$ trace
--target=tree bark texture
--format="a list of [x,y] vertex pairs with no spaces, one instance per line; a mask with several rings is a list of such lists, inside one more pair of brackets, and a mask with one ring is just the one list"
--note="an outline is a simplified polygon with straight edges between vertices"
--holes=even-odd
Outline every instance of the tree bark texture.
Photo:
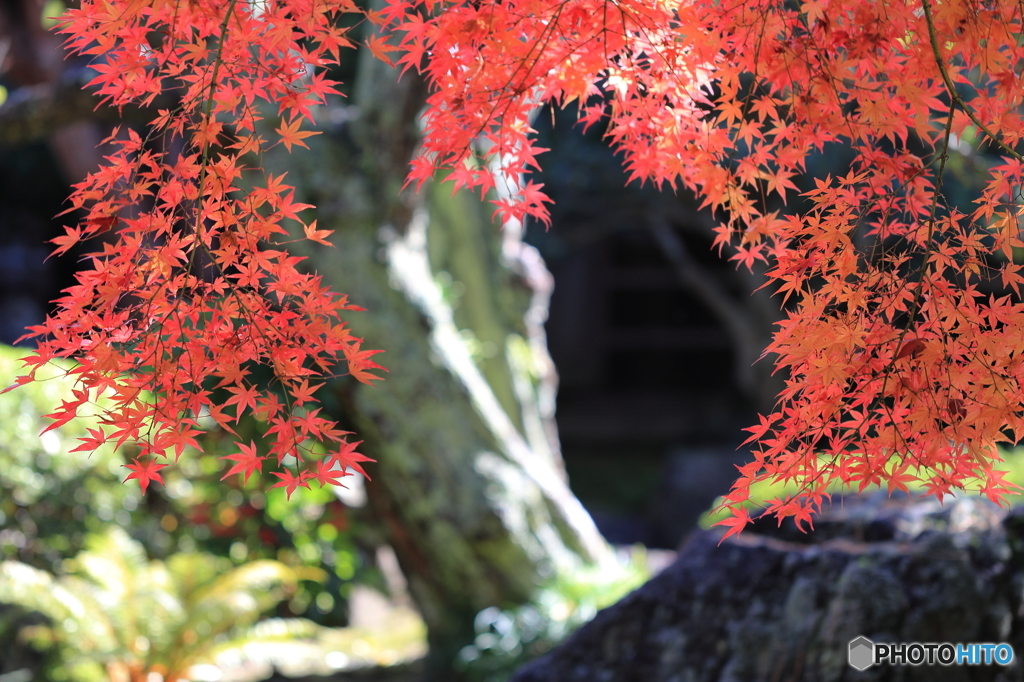
[[352,314],[352,327],[368,348],[387,349],[377,360],[391,371],[375,388],[344,379],[336,382],[328,409],[364,441],[361,451],[378,460],[368,468],[373,480],[367,486],[371,508],[408,579],[410,593],[428,625],[431,648],[428,678],[453,681],[452,662],[460,649],[472,641],[474,615],[490,605],[509,606],[527,600],[541,581],[587,563],[611,561],[611,553],[585,510],[569,490],[559,454],[553,422],[554,370],[545,348],[542,328],[551,281],[536,251],[522,242],[514,224],[503,230],[489,219],[490,210],[476,197],[437,186],[401,191],[418,135],[416,119],[425,98],[424,86],[409,73],[400,82],[395,71],[374,60],[362,60],[350,106],[324,112],[326,134],[311,139],[311,150],[289,154],[269,152],[264,161],[271,172],[289,171],[287,182],[298,186],[297,198],[316,205],[320,229],[333,229],[335,249],[297,247],[331,288],[345,294],[369,312]]

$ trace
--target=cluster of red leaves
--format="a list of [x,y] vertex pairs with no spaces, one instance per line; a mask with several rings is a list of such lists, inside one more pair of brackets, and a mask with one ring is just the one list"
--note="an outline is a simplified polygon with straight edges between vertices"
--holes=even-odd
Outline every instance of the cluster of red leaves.
[[[769,512],[807,522],[836,482],[862,489],[878,482],[900,490],[919,477],[939,497],[975,481],[995,501],[1007,494],[994,444],[1024,435],[1024,306],[1020,301],[1020,195],[1024,158],[1015,150],[1022,134],[1022,6],[1005,0],[982,3],[923,0],[747,0],[729,3],[718,0],[389,0],[384,9],[367,15],[383,32],[366,43],[376,55],[422,72],[432,85],[422,148],[409,176],[416,183],[445,168],[456,185],[486,191],[537,164],[529,117],[540,103],[578,104],[584,126],[606,120],[609,139],[624,155],[631,178],[693,189],[722,220],[715,244],[731,245],[740,264],[768,263],[768,277],[791,307],[769,350],[790,376],[775,411],[750,430],[758,447],[727,499],[729,534],[748,523],[745,501],[754,481],[796,482],[802,493],[770,502]],[[342,354],[355,378],[369,382],[374,365],[341,323],[346,300],[330,293],[273,241],[304,207],[278,177],[249,192],[240,190],[248,158],[259,167],[258,102],[278,105],[280,143],[303,145],[299,122],[333,87],[317,70],[348,45],[336,17],[358,9],[349,0],[86,0],[62,25],[75,51],[96,56],[99,92],[115,106],[177,90],[182,105],[161,113],[146,140],[131,132],[113,137],[107,165],[78,187],[72,202],[87,218],[56,241],[59,252],[117,226],[119,243],[105,247],[36,334],[41,342],[32,369],[58,357],[78,359],[79,392],[53,415],[59,425],[101,394],[114,402],[82,450],[110,441],[141,443],[131,478],[160,480],[157,458],[194,442],[199,414],[207,414],[227,429],[247,409],[269,422],[270,456],[302,458],[311,442],[333,443],[337,450],[305,469],[277,472],[282,488],[337,482],[335,463],[356,469],[361,458],[334,425],[311,408],[316,382]],[[1004,154],[975,209],[951,206],[942,195],[944,164],[958,141],[974,134]],[[824,179],[787,214],[771,209],[791,196],[808,158],[832,143],[846,144],[854,154],[848,175]],[[548,219],[542,187],[530,183],[496,201],[502,219]],[[262,459],[253,443],[231,457],[233,474],[260,471]],[[269,366],[279,393],[259,391],[250,371]],[[322,242],[326,233],[304,224],[306,237]]]
[[[995,443],[1024,437],[1024,310],[1018,289],[1024,277],[1012,251],[1020,246],[1022,158],[1015,150],[1024,133],[1022,6],[1008,0],[983,3],[928,0],[807,0],[803,2],[694,0],[391,0],[376,19],[389,31],[401,66],[423,72],[433,87],[422,149],[410,177],[420,182],[444,167],[457,185],[486,190],[536,164],[528,118],[540,103],[578,104],[584,126],[605,120],[610,141],[623,153],[631,178],[692,189],[721,218],[715,245],[735,248],[734,259],[748,266],[764,260],[771,283],[791,306],[769,350],[789,375],[776,409],[751,430],[757,449],[726,500],[728,534],[740,531],[749,520],[745,505],[752,483],[767,479],[798,484],[800,494],[771,501],[767,511],[804,523],[829,496],[830,483],[860,489],[880,482],[900,491],[917,479],[939,498],[978,479],[983,493],[998,501],[1014,487],[1003,480]],[[945,162],[960,140],[975,134],[1002,155],[975,210],[952,207],[941,194]],[[788,214],[772,209],[790,198],[807,159],[831,143],[848,145],[854,155],[848,175],[824,179]],[[540,186],[526,185],[517,200],[498,202],[504,218],[547,217]],[[995,295],[1008,286],[1016,296]]]
[[[57,358],[74,359],[75,396],[50,415],[54,429],[90,406],[98,408],[101,422],[76,450],[91,451],[106,443],[138,445],[128,480],[161,481],[161,460],[197,444],[200,417],[208,417],[228,432],[247,411],[266,423],[269,446],[262,456],[252,444],[225,458],[234,463],[227,475],[261,473],[264,459],[277,460],[279,485],[291,494],[297,486],[336,485],[366,460],[333,421],[320,416],[313,394],[342,358],[354,378],[370,384],[376,365],[343,323],[343,312],[361,309],[324,287],[320,277],[299,270],[300,259],[285,252],[286,220],[302,224],[306,238],[326,245],[329,232],[301,222],[302,205],[282,177],[262,176],[260,154],[271,144],[304,145],[300,123],[337,85],[324,77],[320,67],[336,62],[339,49],[349,46],[337,17],[358,10],[351,0],[187,0],[85,0],[61,18],[71,51],[94,57],[92,85],[109,105],[150,104],[159,93],[176,93],[177,107],[161,111],[144,139],[132,129],[115,133],[106,143],[112,151],[100,169],[76,186],[70,204],[85,217],[55,241],[58,254],[116,227],[116,240],[106,241],[43,325],[29,329],[39,344],[18,384],[33,380],[38,369]],[[281,118],[275,139],[267,141],[257,125],[263,111]]]

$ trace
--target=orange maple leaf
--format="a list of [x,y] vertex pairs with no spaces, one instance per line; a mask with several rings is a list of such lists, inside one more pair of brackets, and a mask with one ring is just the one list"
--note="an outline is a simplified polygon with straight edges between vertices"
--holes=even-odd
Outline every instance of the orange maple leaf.
[[283,119],[276,131],[280,137],[280,142],[284,144],[287,150],[291,151],[293,146],[300,146],[308,149],[308,145],[301,141],[304,139],[321,133],[318,131],[304,131],[299,129],[301,124],[301,119],[295,117],[290,122]]

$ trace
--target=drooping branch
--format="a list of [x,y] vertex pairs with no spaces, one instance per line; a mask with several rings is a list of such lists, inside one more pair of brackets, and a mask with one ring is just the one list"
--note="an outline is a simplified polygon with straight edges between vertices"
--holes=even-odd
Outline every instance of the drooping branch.
[[[109,441],[138,443],[140,450],[128,476],[144,486],[160,479],[158,457],[178,456],[199,431],[195,415],[205,412],[229,432],[247,409],[267,422],[269,453],[238,440],[229,475],[261,473],[264,460],[275,457],[281,470],[272,472],[288,495],[314,482],[331,487],[365,460],[334,422],[317,416],[315,392],[343,361],[354,379],[369,383],[379,378],[366,370],[378,367],[345,325],[346,313],[357,308],[321,284],[321,277],[297,270],[298,258],[277,247],[289,221],[299,221],[307,240],[329,247],[328,232],[305,223],[299,214],[312,206],[293,202],[293,188],[253,167],[249,158],[279,143],[289,151],[315,132],[300,130],[301,121],[336,91],[323,69],[337,61],[339,50],[351,44],[337,27],[338,16],[361,11],[348,0],[319,1],[312,10],[287,2],[254,8],[216,0],[156,6],[85,1],[66,12],[59,25],[70,53],[93,65],[87,87],[121,114],[127,107],[154,108],[157,114],[142,133],[132,128],[109,138],[103,166],[77,184],[69,202],[83,217],[53,241],[56,256],[100,234],[117,232],[117,244],[107,244],[43,323],[29,330],[40,342],[18,384],[33,381],[37,369],[56,357],[76,356],[80,391],[51,415],[57,425],[76,417],[79,409],[99,409],[111,430],[95,429],[78,449],[92,450]],[[74,92],[76,106],[53,107],[45,97],[28,94],[11,106],[33,122],[25,135],[37,135],[86,109]],[[256,134],[256,123],[262,119],[256,100],[276,105],[280,126],[270,134]],[[211,393],[215,382],[233,394],[223,405],[213,403]],[[89,403],[104,392],[117,394],[108,407]],[[266,386],[253,376],[257,366],[271,373]],[[256,171],[242,185],[245,170]],[[42,114],[28,116],[34,104]]]

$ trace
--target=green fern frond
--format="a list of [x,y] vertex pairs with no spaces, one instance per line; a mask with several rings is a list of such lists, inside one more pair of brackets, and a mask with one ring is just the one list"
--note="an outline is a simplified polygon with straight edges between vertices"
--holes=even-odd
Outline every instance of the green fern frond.
[[192,613],[215,626],[218,619],[247,626],[256,620],[260,614],[276,605],[296,589],[300,576],[299,571],[279,562],[268,560],[259,560],[240,566],[200,588],[190,598]]
[[87,550],[79,554],[70,564],[80,575],[92,582],[92,592],[106,607],[124,648],[133,651],[139,650],[138,644],[144,641],[146,645],[168,643],[185,618],[185,611],[171,576],[161,562],[149,562],[142,546],[121,529],[114,527],[102,535],[92,536],[87,543]]
[[172,555],[168,558],[165,565],[170,577],[186,607],[190,607],[195,602],[195,597],[202,587],[212,582],[219,576],[232,569],[233,565],[231,561],[225,557],[219,557],[209,554],[193,552],[183,552]]
[[324,649],[319,639],[324,628],[311,621],[297,619],[270,619],[261,622],[241,634],[214,646],[206,653],[205,660],[227,667],[250,666],[254,665],[284,669],[298,661],[313,661],[324,658]]
[[56,578],[48,573],[14,561],[0,563],[0,601],[38,612],[50,619],[53,625],[35,627],[37,637],[62,646],[67,669],[96,670],[95,664],[134,670],[162,670],[167,677],[184,676],[192,665],[212,662],[217,656],[231,652],[263,650],[284,657],[309,654],[321,628],[308,621],[275,621],[244,629],[295,590],[300,579],[323,579],[322,572],[301,571],[272,560],[255,561],[226,571],[232,564],[206,554],[183,554],[172,556],[167,563],[147,560],[144,549],[123,530],[115,527],[88,539],[87,548],[65,564],[75,574]]
[[16,561],[0,562],[0,602],[17,605],[27,610],[39,612],[51,620],[56,637],[78,651],[94,653],[100,655],[111,654],[119,648],[117,634],[103,606],[78,584],[73,581],[56,580],[48,573]]

